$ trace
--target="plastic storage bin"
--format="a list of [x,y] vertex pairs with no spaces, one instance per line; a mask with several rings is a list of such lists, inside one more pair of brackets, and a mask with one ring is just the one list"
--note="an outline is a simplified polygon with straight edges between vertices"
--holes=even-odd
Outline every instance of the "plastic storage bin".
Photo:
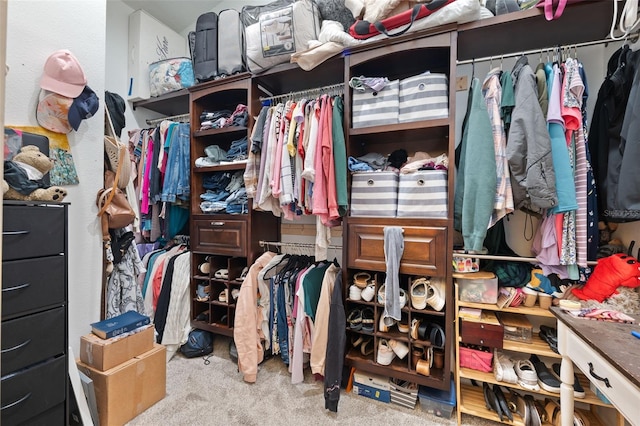
[[464,274],[458,273],[454,273],[453,275],[459,288],[459,301],[477,303],[496,304],[498,297],[498,280],[494,273],[488,272],[479,272],[475,273],[468,273]]
[[419,386],[418,396],[422,410],[440,417],[450,419],[456,404],[456,390],[454,382],[452,378],[450,385],[450,389],[447,391],[431,388],[423,386]]

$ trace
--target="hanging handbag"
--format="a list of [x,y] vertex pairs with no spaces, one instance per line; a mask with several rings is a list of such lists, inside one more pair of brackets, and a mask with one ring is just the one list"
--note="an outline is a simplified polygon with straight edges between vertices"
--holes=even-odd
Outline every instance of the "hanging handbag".
[[584,0],[541,0],[537,3],[536,7],[545,9],[544,10],[545,17],[547,21],[551,21],[560,18],[563,13],[566,6],[575,3],[581,2]]
[[118,229],[123,228],[131,224],[135,219],[135,214],[124,193],[118,186],[118,182],[125,158],[124,151],[121,151],[116,172],[109,170],[105,170],[105,175],[104,188],[98,191],[96,202],[99,209],[98,215],[101,219],[103,238],[106,241],[110,240],[109,229]]

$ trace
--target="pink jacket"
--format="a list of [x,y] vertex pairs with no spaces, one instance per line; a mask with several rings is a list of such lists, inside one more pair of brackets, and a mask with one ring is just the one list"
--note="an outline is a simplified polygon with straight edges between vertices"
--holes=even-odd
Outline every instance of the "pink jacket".
[[263,361],[264,351],[261,340],[265,338],[261,330],[262,314],[257,302],[258,294],[258,274],[276,254],[271,252],[265,252],[251,265],[245,279],[242,284],[237,300],[233,335],[238,355],[238,368],[244,375],[244,381],[255,384],[257,377],[257,365]]

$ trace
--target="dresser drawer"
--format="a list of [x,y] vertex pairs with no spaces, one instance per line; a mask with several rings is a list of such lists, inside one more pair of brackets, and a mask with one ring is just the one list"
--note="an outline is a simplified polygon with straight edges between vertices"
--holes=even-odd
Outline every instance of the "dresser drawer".
[[[618,371],[593,348],[587,344],[575,334],[568,331],[566,325],[558,320],[558,337],[566,336],[566,342],[560,347],[565,349],[569,357],[573,362],[598,388],[616,407],[628,420],[640,419],[640,406],[637,401],[640,394],[640,389]],[[609,388],[603,380],[598,380],[595,376],[608,380]]]
[[503,347],[503,342],[504,330],[502,325],[497,325],[465,320],[463,319],[461,322],[460,338],[462,343],[479,345],[502,349]]
[[247,221],[234,220],[198,219],[194,221],[194,232],[192,236],[195,240],[192,244],[192,250],[197,251],[212,252],[221,255],[247,257]]
[[52,205],[48,206],[17,206],[5,204],[3,212],[4,217],[3,230],[3,260],[10,260],[53,255],[65,252],[65,237],[66,233],[65,210],[63,206]]
[[44,258],[8,261],[3,262],[2,279],[2,319],[22,312],[26,313],[37,308],[44,308],[50,306],[62,305],[66,298],[65,290],[66,280],[65,272],[66,260],[64,256],[59,255]]
[[62,356],[19,372],[1,377],[1,404],[2,408],[1,423],[9,425],[19,424],[52,408],[64,402],[66,393],[67,377],[66,357]]
[[[400,273],[416,275],[442,276],[446,274],[447,241],[445,228],[435,227],[425,227],[403,226],[404,250],[400,265]],[[348,230],[349,245],[348,260],[348,267],[357,269],[386,271],[386,264],[384,250],[384,225],[350,224]]]
[[1,376],[55,356],[66,353],[65,338],[66,325],[65,320],[65,307],[60,307],[48,311],[30,315],[16,319],[2,322],[1,331],[2,347],[1,364]]

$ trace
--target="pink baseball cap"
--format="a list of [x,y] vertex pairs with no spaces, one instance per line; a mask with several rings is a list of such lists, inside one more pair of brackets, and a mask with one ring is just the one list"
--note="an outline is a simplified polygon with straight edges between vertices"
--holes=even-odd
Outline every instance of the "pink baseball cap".
[[81,94],[87,82],[84,72],[77,58],[68,49],[62,49],[55,52],[48,57],[44,66],[44,73],[39,84],[41,88],[70,98],[76,98]]

